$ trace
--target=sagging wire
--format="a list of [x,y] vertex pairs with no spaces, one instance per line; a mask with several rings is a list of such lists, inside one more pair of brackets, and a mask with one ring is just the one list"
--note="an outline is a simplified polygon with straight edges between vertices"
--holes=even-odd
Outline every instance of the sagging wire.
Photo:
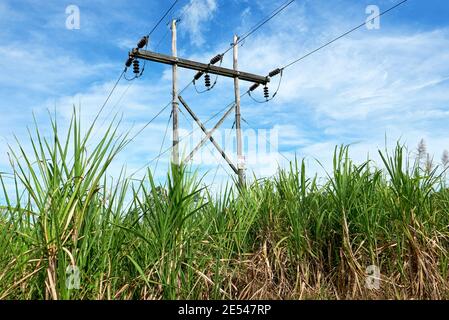
[[[275,10],[267,17],[257,24],[245,34],[241,37],[239,37],[237,43],[231,43],[230,47],[222,53],[213,58],[211,61],[220,56],[220,66],[224,56],[232,49],[237,45],[240,46],[244,46],[245,40],[253,34],[263,26],[279,14],[292,4],[296,0],[288,0]],[[196,85],[194,86],[198,93],[204,93],[213,89],[217,82],[218,78],[218,75],[214,83],[211,87],[210,84],[210,75],[206,73],[205,78],[206,90],[202,91],[197,90]],[[198,72],[194,78],[194,82],[200,79],[204,72]],[[218,61],[214,62],[217,63]]]
[[[246,119],[242,117],[241,120],[245,123],[252,129],[256,131],[257,131],[257,129],[249,123]],[[270,145],[270,148],[272,148],[276,149],[274,145],[266,138],[262,135],[261,137]],[[290,163],[291,162],[288,158],[288,157],[284,155],[281,151],[278,150],[277,153],[279,153],[286,161]]]
[[[227,141],[229,141],[231,137],[232,131],[235,127],[236,122],[234,121],[227,137],[228,140]],[[217,166],[211,185],[214,185],[216,177],[218,172],[219,166]],[[221,162],[221,158],[219,162],[219,164],[228,175],[229,175],[229,173],[224,167]],[[226,143],[226,139],[225,142]]]
[[[141,70],[137,59],[130,55],[126,63],[126,68],[129,68],[133,63],[133,69],[134,77],[132,78],[127,78],[125,74],[125,79],[128,81],[132,81],[141,77],[142,77],[143,74],[145,70],[147,62],[145,59]],[[151,33],[141,38],[137,44],[137,50],[143,49],[148,50],[149,42],[149,38],[151,34]],[[165,38],[168,34],[168,30],[167,30],[162,39],[161,39],[156,47],[157,48]],[[177,19],[177,23],[181,21],[181,19]]]
[[[142,76],[144,72],[146,67],[147,61],[145,60],[141,71],[139,75],[135,77],[139,78],[142,77]],[[148,50],[149,41],[148,39],[150,38],[147,38],[147,40],[145,46],[145,50]],[[146,37],[144,37],[141,41],[145,38]]]
[[[140,69],[140,64],[139,60],[134,57],[130,54],[125,64],[125,74],[124,78],[128,81],[132,81],[142,76],[144,72],[146,64],[145,60],[142,69]],[[149,36],[145,36],[141,38],[137,44],[137,49],[139,50],[145,48],[145,50],[147,50],[149,43]],[[133,70],[134,76],[133,78],[129,78],[125,76],[127,71],[131,66],[133,66]]]
[[[167,153],[172,150],[173,146],[171,146],[165,150],[161,153],[152,159],[143,166],[134,172],[131,176],[132,177],[149,165]],[[226,110],[230,108],[234,108],[235,102],[231,102],[231,103],[227,105],[223,108],[207,119],[203,124],[205,125],[215,118],[220,114]],[[188,134],[184,137],[180,137],[179,143],[180,143],[186,139],[191,136],[200,129],[199,127],[195,129],[194,129]],[[240,96],[242,99],[247,93],[247,92]],[[171,102],[165,107],[167,108],[171,103]],[[189,85],[193,83],[191,82],[190,81]],[[145,128],[146,127],[144,127],[141,131]]]
[[223,55],[230,51],[236,45],[238,45],[253,34],[262,27],[292,4],[296,0],[287,0],[287,1],[271,13],[269,16],[265,18],[257,24],[250,30],[240,38],[239,39],[237,43],[232,43],[228,49],[223,53]]
[[370,21],[372,21],[381,17],[393,10],[406,3],[409,0],[402,0],[402,1],[382,12],[368,21],[363,22],[357,26],[346,32],[333,39],[319,47],[304,55],[289,63],[285,65],[282,69],[286,69],[299,62],[314,54],[319,51],[329,46],[337,41],[358,30],[366,26],[366,24]]
[[[133,78],[132,80],[142,77],[143,74],[145,70],[145,68],[147,64],[147,60],[146,59],[143,63],[143,65],[142,70],[139,75]],[[168,33],[170,30],[168,29],[165,33],[164,35],[158,43],[155,48],[157,49],[161,45],[162,41],[164,41],[168,34]],[[148,50],[149,41],[148,40],[145,46],[145,50]],[[177,23],[181,22],[181,18],[177,19],[176,20]],[[170,22],[167,23],[167,24],[168,25]],[[144,39],[142,38],[143,39],[139,41],[141,41]],[[148,35],[147,37],[149,37]]]
[[[173,110],[172,110],[166,126],[164,135],[162,143],[160,148],[159,153],[161,153],[165,143],[166,137],[167,139],[168,130],[173,114]],[[156,174],[157,170],[159,161],[159,157],[156,162],[154,171]]]
[[[210,74],[206,72],[200,71],[194,76],[193,82],[195,89],[198,94],[202,94],[211,90],[215,87],[218,81],[218,76],[217,74],[214,81],[212,85],[211,83]],[[219,65],[221,68],[223,61],[223,55],[219,54],[210,60],[209,67],[218,63],[219,61]],[[196,83],[204,74],[205,88],[207,89],[202,90],[198,90]]]
[[[367,21],[364,22],[324,44],[308,53],[285,65],[281,68],[272,71],[269,76],[270,78],[274,73],[281,74],[281,80],[282,78],[282,72],[286,69],[303,60],[321,50],[329,46],[339,40],[361,28],[366,25]],[[255,98],[251,96],[251,92],[255,90],[260,84],[254,84],[248,91],[251,98],[255,101],[259,103],[265,103],[271,101],[276,95],[278,91],[270,98],[269,97],[269,92],[266,84],[264,88],[264,93],[265,101],[259,101],[255,99]],[[403,0],[371,19],[371,21],[380,17],[397,8],[407,2],[409,0]],[[278,90],[279,90],[280,83],[279,82]]]
[[271,72],[270,72],[268,76],[270,79],[278,75],[279,75],[279,79],[277,87],[275,92],[270,96],[268,84],[265,84],[263,89],[264,95],[265,100],[258,100],[250,93],[256,90],[260,85],[259,83],[256,83],[251,86],[248,91],[248,94],[252,100],[256,102],[261,104],[269,102],[273,100],[277,95],[280,89],[282,83],[283,77],[283,69],[276,69]]
[[[230,47],[221,54],[218,55],[211,60],[212,61],[218,57],[220,57],[220,66],[221,66],[223,58],[227,53],[237,45],[242,46],[244,45],[246,39],[275,17],[292,4],[296,0],[288,0],[275,10],[267,17],[251,29],[248,32],[238,39],[237,43],[231,43]],[[194,86],[198,94],[204,93],[213,89],[216,85],[218,78],[218,74],[214,83],[211,87],[206,86],[209,84],[210,86],[210,76],[206,72],[205,79],[206,87],[207,89],[203,91],[198,91],[196,85]],[[194,78],[194,83],[201,78],[204,73],[199,71]],[[214,62],[217,63],[218,61]]]
[[[149,39],[150,37],[167,16],[174,8],[179,1],[180,0],[175,0],[158,21],[147,35],[141,38],[137,45],[138,50],[139,49],[143,49],[143,47],[146,51],[148,49]],[[141,77],[143,75],[146,65],[146,60],[144,63],[141,71],[138,69],[134,68],[134,77],[132,78],[127,78],[125,75],[125,80],[132,81],[136,79]],[[134,58],[130,56],[126,63],[126,68],[129,68],[133,62]],[[140,67],[139,65],[136,66]]]

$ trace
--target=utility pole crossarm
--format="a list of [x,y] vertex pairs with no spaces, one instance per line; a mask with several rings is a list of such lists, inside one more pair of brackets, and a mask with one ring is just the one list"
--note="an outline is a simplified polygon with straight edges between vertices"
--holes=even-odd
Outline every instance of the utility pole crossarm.
[[176,65],[179,67],[185,68],[197,71],[207,72],[208,73],[227,77],[232,78],[238,78],[241,80],[260,84],[264,85],[271,81],[270,80],[269,77],[257,75],[245,72],[202,63],[194,61],[153,52],[145,50],[134,49],[131,54],[132,57],[170,65]]

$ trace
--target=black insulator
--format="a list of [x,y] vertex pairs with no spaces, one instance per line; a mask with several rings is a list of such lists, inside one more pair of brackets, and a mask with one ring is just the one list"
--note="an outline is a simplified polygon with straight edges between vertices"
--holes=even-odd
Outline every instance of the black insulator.
[[204,73],[200,71],[195,75],[194,79],[195,81],[199,80]]
[[125,64],[128,69],[132,64],[134,60],[132,57],[129,57]]
[[222,54],[221,56],[220,54],[216,56],[210,60],[210,64],[214,65],[215,64],[222,60],[223,56],[222,58]]
[[148,38],[149,37],[145,36],[138,42],[137,47],[140,49],[144,48],[148,43]]
[[139,74],[140,72],[140,64],[138,60],[134,60],[133,63],[133,71],[135,74]]
[[257,89],[260,85],[259,83],[257,83],[253,84],[250,88],[249,91],[251,91],[251,92]]
[[277,68],[279,69],[276,69],[272,71],[269,73],[269,77],[273,77],[281,73],[281,69]]
[[205,78],[205,86],[208,88],[212,87],[211,86],[211,82],[210,75],[208,74],[206,74],[204,78]]
[[264,88],[264,95],[265,99],[269,99],[270,95],[269,94],[269,89],[266,85]]

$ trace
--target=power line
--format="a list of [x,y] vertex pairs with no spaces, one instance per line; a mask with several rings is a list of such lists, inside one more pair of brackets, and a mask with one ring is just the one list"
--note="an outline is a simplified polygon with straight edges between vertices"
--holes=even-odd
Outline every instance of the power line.
[[[241,43],[246,39],[279,14],[294,2],[296,0],[288,0],[283,4],[270,13],[270,15],[265,18],[258,23],[252,28],[243,35],[236,43],[232,43],[229,48],[222,53],[218,55],[211,59],[210,64],[213,65],[220,62],[220,66],[225,55],[232,49],[237,45]],[[194,79],[194,83],[196,91],[200,94],[211,90],[215,87],[216,83],[217,85],[218,75],[211,87],[210,84],[210,80],[205,81],[210,85],[206,85],[207,89],[202,91],[198,90],[196,86],[196,81],[200,79],[204,72],[200,71],[196,75]]]
[[[163,37],[162,36],[155,48],[156,51],[160,46],[165,38],[167,37],[169,30],[168,28],[167,30]],[[127,88],[124,91],[122,95],[117,103],[118,104],[124,97],[132,86],[133,86],[134,82],[131,82]],[[143,72],[145,67],[145,63],[142,70],[142,74]],[[110,112],[108,116],[110,116],[111,112]],[[117,106],[118,105],[114,106],[117,107]]]
[[224,55],[231,50],[234,46],[239,44],[253,34],[263,26],[279,14],[294,2],[296,0],[289,0],[282,5],[276,9],[267,17],[261,21],[257,24],[239,39],[236,44],[231,44],[231,46],[221,55]]
[[[171,102],[170,102],[164,107],[149,121],[130,139],[128,143],[132,141],[141,133],[154,121],[170,106]],[[113,92],[117,87],[121,79],[125,76],[126,70],[125,68],[121,74],[110,93],[109,93],[108,97],[99,112],[95,118],[94,122],[94,124],[97,119],[104,108],[111,97]],[[126,95],[134,83],[135,82],[131,82],[124,91],[119,99],[113,109],[117,107]],[[184,89],[182,89],[180,93],[182,93],[193,83],[191,82],[185,86]],[[107,118],[111,115],[112,111],[108,113]],[[106,120],[106,118],[101,126],[102,128],[104,124]]]
[[[173,113],[172,111],[171,113],[166,126],[164,135],[161,146],[159,152],[160,153],[161,153],[168,133],[168,129],[170,124]],[[158,165],[159,161],[159,158],[156,162],[155,168],[154,171],[155,173],[157,170]]]
[[[250,124],[247,120],[242,117],[242,121],[244,121],[248,126],[254,130],[258,130]],[[290,161],[283,153],[278,150],[277,153],[278,153],[286,160],[288,161],[286,162],[290,162]],[[262,135],[261,135],[264,140],[269,143],[269,144],[273,149],[274,147],[274,145],[267,139]]]
[[[155,161],[172,150],[173,146],[171,146],[165,150],[149,161],[143,166],[134,172],[131,176],[131,177],[138,173],[139,172],[144,169],[153,162]],[[235,103],[236,102],[232,102],[220,110],[209,118],[204,122],[203,121],[204,126],[206,124],[215,118],[220,114],[226,110],[232,107]],[[179,142],[180,143],[192,135],[199,130],[200,130],[199,126],[198,128],[194,129],[188,134],[180,139]],[[248,92],[245,92],[245,93],[241,95],[241,98],[248,94]]]
[[172,4],[167,10],[165,13],[155,25],[151,31],[149,32],[147,36],[149,37],[157,28],[167,16],[172,10],[179,1],[180,0],[175,0]]
[[[164,107],[159,112],[159,113],[143,126],[142,129],[137,132],[130,141],[134,140],[138,135],[142,132],[161,114],[170,106],[171,102],[170,102]],[[159,21],[147,37],[143,39],[143,43],[145,43],[145,47],[147,50],[148,44],[148,39],[151,34],[155,29],[163,20],[173,8],[179,0],[176,0]],[[158,47],[162,42],[168,34],[168,29],[167,31],[159,42],[157,46]],[[142,70],[140,74],[134,78],[141,77],[143,73],[146,65],[146,59]],[[191,81],[190,83],[186,85],[186,87],[182,89],[180,93],[184,92],[192,83]],[[142,40],[138,43],[138,48],[142,48],[141,44]],[[171,118],[173,115],[173,111],[170,115],[169,123]],[[165,135],[163,140],[161,149],[165,141]],[[157,163],[156,166],[157,168]]]
[[167,37],[170,30],[168,27],[165,33],[160,39],[154,50],[157,50],[160,46],[162,43],[166,38]]
[[[210,153],[217,161],[217,170],[219,166],[220,167],[221,167],[229,177],[233,177],[232,176],[229,172],[224,166],[221,161],[223,159],[218,158],[208,144],[206,144],[206,146],[208,149]],[[183,116],[188,123],[189,121],[189,120],[182,110],[181,108],[180,111]],[[192,129],[193,131],[193,126]],[[214,178],[215,180],[215,177]]]
[[[149,121],[130,139],[130,141],[134,140],[137,136],[138,135],[142,132],[167,109],[171,102],[170,102],[165,106]],[[126,69],[125,67],[125,69],[120,76],[119,80],[115,84],[113,89],[109,95],[105,103],[100,111],[103,109],[107,102],[110,98],[112,94],[113,90],[115,90],[121,78],[125,77]],[[125,90],[114,108],[117,106],[127,93],[134,83],[135,82],[131,82]],[[161,45],[162,41],[167,35],[167,32],[161,39],[156,47],[156,49]],[[181,91],[180,93],[182,93],[193,83],[191,82],[185,86]],[[111,112],[107,115],[110,116]],[[97,119],[99,115],[98,113],[97,117]],[[165,16],[167,15],[166,13]],[[130,79],[133,80],[135,79]]]
[[[222,163],[221,161],[222,159],[216,156],[214,152],[207,143],[206,146],[208,148],[209,152],[217,161],[217,170],[220,166],[230,178],[232,176]],[[189,120],[182,110],[183,109],[180,109],[181,113],[187,122],[189,122]],[[215,178],[216,174],[215,174],[214,179],[215,181]],[[193,131],[193,127],[192,125],[192,129]],[[224,151],[226,151],[225,149]]]
[[[148,33],[147,38],[149,38],[152,34],[167,16],[172,10],[179,1],[180,0],[175,0],[165,13],[155,25],[152,30]],[[139,76],[138,77],[142,76],[142,75],[144,72],[146,65],[146,61],[145,61],[141,72]],[[163,40],[166,36],[168,32],[169,31],[167,31],[163,38],[162,38],[157,46],[159,46]],[[147,40],[145,47],[147,50],[148,46],[149,40]]]
[[114,84],[107,97],[102,106],[96,115],[93,122],[92,127],[96,122],[106,106],[121,80],[124,76],[126,72],[126,67],[121,73],[118,78]]
[[262,101],[258,100],[252,96],[251,92],[253,91],[252,88],[254,87],[251,87],[248,91],[249,97],[254,101],[257,103],[262,104],[266,103],[272,100],[276,97],[280,90],[283,78],[283,70],[280,71],[280,76],[276,90],[272,96],[271,95],[271,99],[269,96],[269,92],[267,86],[265,86],[264,90],[265,100]]
[[[275,73],[280,74],[282,78],[282,72],[286,69],[310,56],[328,46],[348,35],[356,31],[366,25],[367,21],[366,21],[339,36],[301,57],[289,63],[283,67],[275,70],[270,73],[270,75]],[[370,21],[377,19],[391,11],[397,8],[409,0],[404,0],[384,11],[379,14],[371,19]],[[251,96],[251,91],[258,87],[255,85],[248,90],[250,97],[257,102],[260,102],[256,100]],[[267,102],[275,97],[279,89],[281,81],[275,93],[270,100],[267,99]],[[288,162],[290,160],[280,152],[278,151]],[[251,127],[247,120],[241,119]],[[272,145],[266,138],[265,140],[272,146]]]
[[[344,37],[361,28],[366,25],[367,21],[366,21],[355,27],[341,35],[328,42],[314,50],[299,58],[289,63],[280,69],[282,70],[288,68],[293,65],[317,52],[326,47],[330,45]],[[408,1],[409,0],[403,0],[403,1],[384,11],[375,17],[370,20],[371,21],[372,21],[379,18],[389,12],[395,9]]]
[[102,111],[110,99],[113,93],[117,87],[118,85],[125,73],[125,71],[124,69],[115,83],[108,96],[107,97],[100,110],[100,112]]
[[[179,1],[180,0],[175,0],[172,4],[166,11],[156,24],[154,26],[150,32],[140,40],[137,44],[138,48],[143,48],[147,49],[148,48],[149,40],[150,37],[157,28],[162,22],[168,14],[172,11],[175,6]],[[133,61],[132,59],[128,59],[128,60],[126,64],[127,68],[130,67],[133,62],[137,64],[137,65],[138,66],[134,65],[134,77],[130,78],[124,77],[128,81],[132,81],[138,78],[139,78],[143,75],[146,65],[146,60],[140,72],[139,71],[139,64],[137,60]]]
[[[259,101],[252,97],[251,92],[258,88],[260,84],[253,84],[248,91],[251,98],[256,102],[261,103],[265,103],[271,101],[277,94],[280,88],[283,72],[284,70],[301,61],[332,44],[355,31],[365,26],[368,21],[366,21],[339,36],[324,44],[301,57],[291,62],[280,68],[271,71],[267,77],[271,78],[279,74],[280,74],[281,78],[277,89],[275,93],[270,98],[269,91],[266,85],[264,88],[265,101]],[[408,1],[409,0],[404,0],[386,10],[369,20],[372,21],[378,18],[395,9]]]
[[96,132],[94,136],[93,135],[93,139],[97,137],[97,136],[101,130],[105,126],[107,119],[111,116],[114,111],[120,107],[120,104],[123,99],[131,87],[134,82],[130,82],[114,105],[113,106],[104,118],[99,128],[95,130]]
[[[230,50],[253,34],[263,26],[284,10],[296,0],[289,0],[273,12],[269,16],[247,32],[243,37],[239,39],[234,41],[233,45],[221,55],[218,55],[211,60],[211,65],[222,61],[224,55]],[[141,129],[137,133],[131,140],[132,140],[138,135],[156,118],[167,108],[169,107],[170,103],[168,103],[162,110]],[[181,94],[191,83],[195,84],[195,80],[198,80],[205,72],[208,77],[207,71],[203,72],[199,72],[192,82],[189,83],[180,93]],[[144,166],[145,167],[150,163],[159,158],[173,148],[173,145],[169,148],[161,153]],[[138,45],[138,49],[148,45],[148,41],[144,41],[147,39],[143,39],[143,41],[141,40]],[[178,143],[192,134],[197,130],[193,130],[188,136],[182,138]],[[206,123],[215,117],[218,113],[212,117],[205,122]],[[241,97],[249,93],[249,91],[244,93]],[[133,174],[133,175],[140,171],[140,169]],[[225,109],[229,107],[228,105]]]
[[[133,136],[134,137],[130,139],[131,141],[133,140],[140,134],[155,120],[173,103],[171,101],[166,105],[149,121]],[[190,82],[178,93],[181,94],[189,88],[192,83],[193,82]]]
[[[217,166],[214,176],[211,183],[211,186],[214,185],[215,180],[218,172],[219,166]],[[224,171],[225,171],[227,175],[228,173],[228,176],[230,176],[227,170],[221,163],[220,161],[219,163]],[[229,140],[232,132],[231,129],[228,136],[228,140]],[[233,124],[232,129],[234,128],[235,122],[234,120]],[[221,161],[221,159],[216,159],[219,160]],[[231,177],[232,179],[232,176]]]
[[[118,79],[115,83],[112,89],[108,95],[105,101],[94,119],[94,123],[97,121],[103,110],[109,101],[113,93],[117,87],[122,78],[126,78],[126,74],[127,68],[125,68],[120,75]],[[148,34],[148,38],[157,28],[160,24],[165,18],[172,10],[179,1],[180,0],[175,0],[168,10],[165,13]],[[129,90],[130,86],[127,87],[129,88],[127,88],[122,96],[119,101],[121,100],[128,90]],[[142,71],[142,74],[145,67],[145,64]],[[128,79],[126,80],[130,80],[132,79]]]

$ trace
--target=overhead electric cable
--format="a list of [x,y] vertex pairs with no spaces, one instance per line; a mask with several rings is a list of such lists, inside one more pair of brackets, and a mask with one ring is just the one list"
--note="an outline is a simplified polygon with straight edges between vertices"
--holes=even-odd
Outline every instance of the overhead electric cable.
[[[296,0],[288,0],[280,6],[273,11],[265,18],[258,23],[241,37],[240,37],[236,43],[232,43],[229,48],[222,53],[217,55],[210,60],[210,66],[220,62],[220,67],[224,56],[232,49],[237,45],[241,43],[253,34],[263,26],[279,14],[289,6]],[[210,80],[210,76],[206,73],[205,77],[206,86],[205,90],[201,91],[196,88],[196,81],[200,79],[205,72],[199,71],[194,78],[194,83],[196,91],[200,94],[212,90],[215,86],[217,84],[218,76],[215,79],[214,83],[211,86]]]
[[[173,146],[170,146],[170,147],[161,153],[160,153],[149,161],[143,166],[134,172],[131,176],[131,177],[138,173],[139,172],[144,169],[153,162],[155,161],[172,150]],[[202,123],[205,125],[226,110],[232,107],[233,109],[235,102],[232,102],[217,112],[209,118],[204,122]],[[198,131],[202,129],[198,127],[194,129],[189,133],[180,139],[179,142],[180,143]],[[248,94],[248,92],[243,93],[245,94],[241,94],[241,98]]]
[[175,6],[179,1],[180,0],[175,0],[172,4],[167,10],[165,13],[155,25],[152,30],[148,33],[148,37],[152,35],[157,28],[167,16],[173,9]]
[[[344,37],[356,31],[366,25],[367,21],[366,21],[344,33],[312,51],[289,63],[280,69],[282,70],[287,68],[310,56],[328,46],[339,40]],[[408,1],[409,0],[404,0],[399,3],[382,12],[378,15],[369,20],[372,21],[377,19],[389,12],[395,9]]]
[[[350,34],[356,31],[366,25],[368,21],[365,21],[357,26],[331,40],[317,48],[285,65],[282,67],[276,69],[269,73],[268,78],[271,78],[279,74],[282,76],[284,70],[301,61],[332,44]],[[264,91],[264,95],[267,101],[262,102],[255,99],[251,96],[251,92],[255,90],[260,84],[255,84],[249,89],[249,93],[252,99],[260,103],[264,103],[269,101],[273,99],[277,94],[279,90],[280,82],[278,88],[274,94],[270,97],[267,86],[265,86]],[[377,19],[400,6],[409,0],[404,0],[382,12],[369,20],[370,21]]]

